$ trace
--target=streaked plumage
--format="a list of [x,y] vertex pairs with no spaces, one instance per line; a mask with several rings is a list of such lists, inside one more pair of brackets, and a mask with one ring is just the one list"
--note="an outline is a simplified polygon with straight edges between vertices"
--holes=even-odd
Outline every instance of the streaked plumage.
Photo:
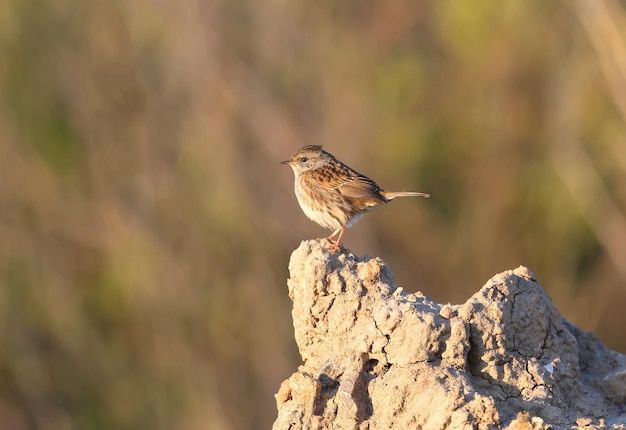
[[294,188],[297,199],[306,216],[325,228],[333,230],[333,232],[327,239],[332,241],[335,236],[339,235],[332,248],[333,254],[338,248],[345,229],[353,224],[366,212],[397,197],[412,196],[429,197],[429,194],[416,192],[392,192],[383,190],[371,179],[354,170],[343,163],[317,145],[308,145],[297,151],[290,159],[280,163],[290,165],[295,174]]

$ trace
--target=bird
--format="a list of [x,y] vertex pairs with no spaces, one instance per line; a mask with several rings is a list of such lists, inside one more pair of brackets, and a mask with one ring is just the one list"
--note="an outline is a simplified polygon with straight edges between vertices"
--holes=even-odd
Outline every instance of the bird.
[[326,239],[332,243],[331,254],[335,253],[339,247],[346,228],[351,226],[367,212],[398,197],[415,196],[429,198],[429,193],[403,191],[397,192],[383,190],[375,181],[360,173],[340,161],[331,154],[323,150],[321,145],[308,145],[301,148],[287,160],[279,162],[291,167],[294,174],[294,189],[299,205],[307,217],[324,228],[334,231]]

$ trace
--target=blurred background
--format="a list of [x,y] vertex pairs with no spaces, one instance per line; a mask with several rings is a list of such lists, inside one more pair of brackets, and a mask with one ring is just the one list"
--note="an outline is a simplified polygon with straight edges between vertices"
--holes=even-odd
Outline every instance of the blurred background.
[[559,1],[363,0],[306,2],[239,0],[56,0],[3,0],[0,5],[0,429],[268,429],[276,416],[274,393],[301,362],[294,342],[286,280],[289,256],[302,240],[330,234],[306,218],[295,201],[292,170],[278,163],[306,144],[318,144],[387,189],[430,192],[432,199],[402,199],[370,213],[344,235],[344,244],[358,255],[380,256],[393,268],[398,284],[442,302],[462,303],[496,273],[524,264],[532,270],[565,317],[596,335],[609,347],[626,353],[626,8],[625,1]]

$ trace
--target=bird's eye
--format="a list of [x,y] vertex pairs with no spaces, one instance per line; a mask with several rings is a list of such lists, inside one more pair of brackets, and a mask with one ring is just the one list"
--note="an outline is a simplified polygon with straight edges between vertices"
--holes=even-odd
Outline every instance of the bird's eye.
[[309,160],[308,157],[302,157],[300,161],[304,163],[305,163]]

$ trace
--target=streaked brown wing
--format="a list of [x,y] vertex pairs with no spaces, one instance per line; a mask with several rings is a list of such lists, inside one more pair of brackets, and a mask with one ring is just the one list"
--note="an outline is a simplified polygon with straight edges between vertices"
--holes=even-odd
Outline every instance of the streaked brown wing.
[[310,172],[313,178],[318,182],[319,186],[325,189],[335,189],[344,196],[352,198],[369,198],[383,202],[387,201],[380,194],[380,188],[374,181],[350,168],[344,164],[335,159],[333,163],[326,164],[323,168],[314,170]]

